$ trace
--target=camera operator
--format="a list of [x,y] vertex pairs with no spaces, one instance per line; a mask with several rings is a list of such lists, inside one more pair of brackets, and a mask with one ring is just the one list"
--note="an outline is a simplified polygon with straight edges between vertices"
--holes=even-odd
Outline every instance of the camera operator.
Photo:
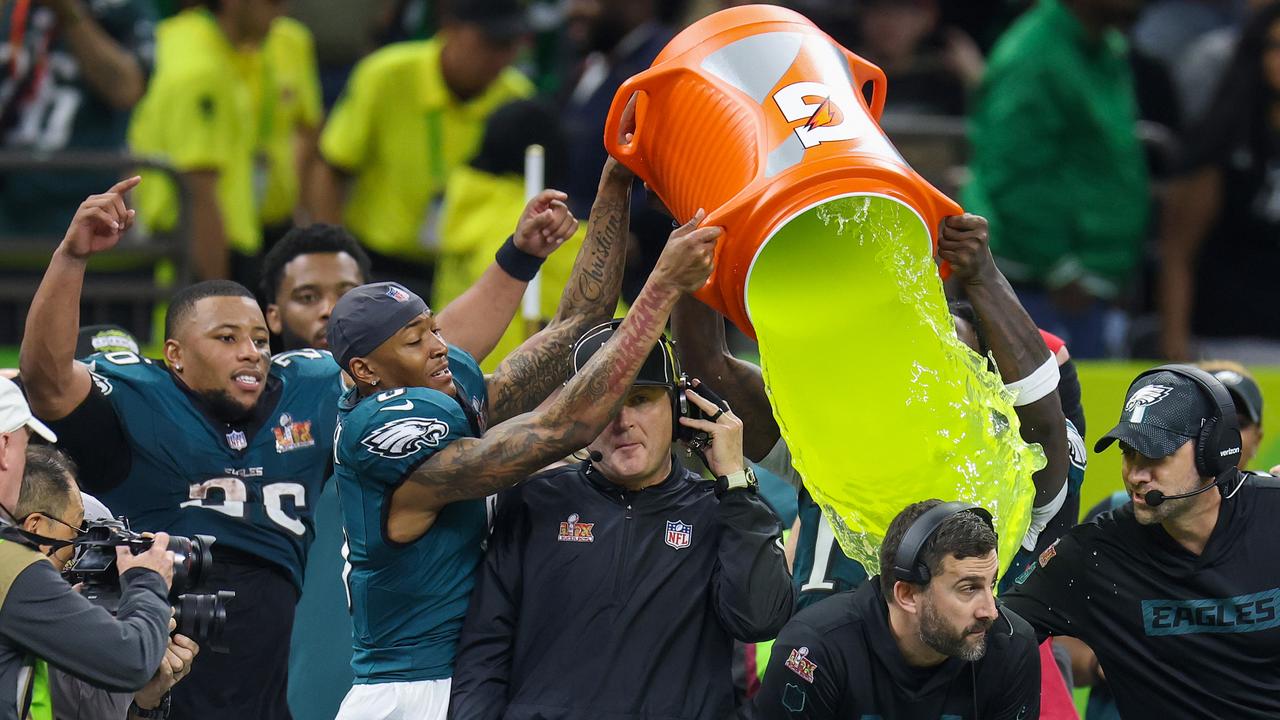
[[[195,641],[183,635],[175,635],[170,638],[165,657],[148,684],[136,693],[114,692],[97,687],[55,667],[49,671],[49,688],[54,717],[58,720],[126,720],[168,717],[168,690],[190,672],[191,663],[199,649]],[[23,528],[36,535],[63,540],[73,539],[77,533],[68,525],[64,525],[37,508],[73,508],[62,512],[75,516],[74,497],[82,500],[81,514],[85,521],[111,520],[110,511],[97,499],[79,492],[75,484],[75,464],[64,453],[48,445],[34,445],[29,448],[16,512],[23,518]],[[49,557],[55,566],[61,571],[71,556],[71,546],[54,551]],[[170,619],[169,632],[176,630],[176,620]]]
[[[48,704],[49,692],[42,665],[47,662],[99,687],[133,693],[147,685],[164,659],[170,610],[166,596],[175,565],[173,553],[167,551],[168,535],[160,532],[150,550],[135,556],[126,548],[116,550],[123,597],[116,617],[77,593],[60,575],[58,567],[70,555],[66,548],[83,521],[84,508],[73,480],[64,473],[53,473],[49,483],[34,482],[24,498],[21,488],[11,516],[18,522],[0,527],[0,720],[26,719],[33,703]],[[0,421],[30,414],[16,386],[0,387]],[[0,478],[0,484],[17,484],[17,476],[7,471]],[[9,495],[10,487],[0,487],[0,494]]]

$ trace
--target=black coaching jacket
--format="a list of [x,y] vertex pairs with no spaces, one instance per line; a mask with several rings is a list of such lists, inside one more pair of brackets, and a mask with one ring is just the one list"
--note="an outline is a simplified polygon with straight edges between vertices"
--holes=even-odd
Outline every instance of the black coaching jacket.
[[673,472],[658,485],[633,493],[612,484],[586,463],[542,473],[503,494],[461,636],[452,683],[450,718],[459,720],[498,719],[517,720],[726,718],[735,712],[731,668],[733,639],[752,642],[774,638],[792,614],[793,590],[781,547],[781,528],[775,514],[753,492],[736,488],[717,500],[712,485],[673,462]]

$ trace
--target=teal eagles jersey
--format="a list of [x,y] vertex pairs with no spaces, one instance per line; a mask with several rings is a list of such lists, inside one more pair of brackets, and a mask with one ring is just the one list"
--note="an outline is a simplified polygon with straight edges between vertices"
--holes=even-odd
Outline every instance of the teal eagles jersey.
[[487,394],[484,378],[474,358],[452,345],[447,353],[459,399],[436,390],[421,387],[401,388],[359,398],[353,388],[340,402],[334,473],[348,546],[346,571],[354,634],[353,668],[356,685],[451,678],[457,641],[486,539],[488,522],[485,500],[470,500],[447,504],[425,535],[405,545],[388,540],[383,531],[392,492],[420,465],[458,438],[479,437],[483,432]]
[[278,565],[300,590],[309,541],[314,534],[313,508],[328,474],[338,398],[342,389],[339,369],[329,352],[306,349],[274,356],[262,400],[276,403],[257,428],[234,429],[205,415],[161,364],[128,352],[97,354],[88,358],[97,390],[112,406],[130,446],[131,463],[125,480],[98,497],[116,514],[128,517],[134,529],[183,535],[206,534],[215,536],[214,558],[220,546],[232,548]]
[[[794,559],[793,580],[797,593],[797,611],[809,606],[833,593],[856,589],[868,576],[861,563],[847,557],[837,543],[829,523],[806,489],[802,485],[799,490],[798,511],[800,526]],[[1064,512],[1073,515],[1059,523],[1057,516],[1042,534],[1040,544],[1047,544],[1075,523],[1074,514],[1078,513],[1078,495],[1084,479],[1087,457],[1083,440],[1072,423],[1067,420],[1067,433],[1069,462],[1068,475],[1068,497],[1077,497],[1077,502],[1064,504]],[[1038,553],[1021,549],[1001,582],[1002,591],[1017,578],[1021,569],[1036,559]]]
[[810,495],[807,489],[802,486],[799,491],[798,503],[799,533],[793,563],[793,583],[797,593],[796,612],[834,593],[856,589],[868,576],[862,564],[847,557],[837,543],[830,524]]

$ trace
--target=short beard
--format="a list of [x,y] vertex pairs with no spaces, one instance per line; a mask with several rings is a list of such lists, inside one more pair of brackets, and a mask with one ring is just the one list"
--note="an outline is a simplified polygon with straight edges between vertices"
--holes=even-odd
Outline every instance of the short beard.
[[227,391],[223,389],[201,391],[197,393],[205,404],[210,414],[220,421],[229,424],[237,423],[246,419],[253,413],[255,406],[246,407],[235,401]]
[[949,627],[946,621],[928,600],[922,600],[920,623],[917,636],[923,643],[942,655],[958,658],[966,662],[976,662],[984,657],[986,648],[986,634],[979,636],[975,642],[968,640],[968,632],[982,629],[988,631],[992,624],[987,622],[985,627],[975,626],[966,628],[964,633],[957,633]]
[[280,336],[280,342],[282,351],[292,351],[314,347],[315,343],[309,339],[294,333],[286,323],[282,323],[282,332]]
[[[1141,525],[1148,526],[1162,524],[1179,517],[1192,510],[1196,505],[1192,502],[1193,498],[1178,500],[1167,500],[1154,507],[1144,506],[1145,512],[1137,512],[1138,507],[1135,503],[1135,520]],[[1198,477],[1193,486],[1173,492],[1168,493],[1168,495],[1180,495],[1204,488],[1204,481]],[[1214,491],[1208,490],[1206,494]]]

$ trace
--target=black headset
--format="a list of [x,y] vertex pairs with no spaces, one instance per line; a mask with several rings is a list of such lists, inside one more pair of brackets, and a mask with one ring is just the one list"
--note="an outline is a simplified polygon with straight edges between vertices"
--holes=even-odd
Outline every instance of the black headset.
[[[689,401],[684,391],[692,387],[690,378],[682,372],[674,346],[674,342],[664,336],[660,336],[652,352],[660,352],[662,359],[662,378],[638,376],[635,384],[669,388],[672,413],[672,440],[691,441],[701,432],[681,425],[680,417],[701,417],[701,411]],[[575,369],[587,361],[579,357],[586,347],[594,344],[602,333],[610,335],[621,325],[622,319],[615,319],[590,329],[574,345],[571,355]],[[695,388],[698,393],[726,411],[728,407],[723,399],[708,388],[704,383]],[[592,354],[598,350],[597,346],[590,349]]]
[[1196,441],[1195,456],[1196,467],[1201,476],[1218,478],[1236,466],[1240,456],[1241,438],[1235,406],[1226,387],[1208,372],[1192,366],[1177,364],[1167,364],[1146,371],[1137,376],[1130,386],[1130,392],[1145,377],[1161,372],[1169,372],[1193,381],[1211,401],[1214,408],[1214,415],[1203,422]]
[[665,336],[660,336],[654,348],[662,352],[664,361],[663,366],[666,377],[666,385],[670,388],[672,408],[672,440],[680,440],[683,428],[679,421],[680,417],[690,417],[690,402],[683,392],[689,385],[689,378],[682,372],[674,347],[674,343]]
[[931,571],[920,556],[926,543],[945,521],[957,514],[967,512],[974,514],[995,532],[995,526],[991,515],[986,509],[974,504],[956,501],[942,503],[930,509],[914,520],[903,537],[894,556],[893,576],[898,580],[919,585],[926,585],[931,580]]

